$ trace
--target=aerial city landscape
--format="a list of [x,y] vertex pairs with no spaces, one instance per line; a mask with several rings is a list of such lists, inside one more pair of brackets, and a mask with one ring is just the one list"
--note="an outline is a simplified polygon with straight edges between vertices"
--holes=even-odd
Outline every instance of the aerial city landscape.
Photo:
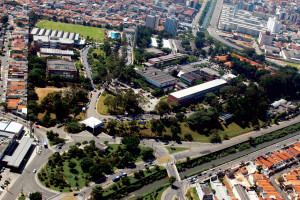
[[300,0],[85,0],[0,0],[0,140],[0,200],[108,200],[113,199],[138,200],[300,200]]

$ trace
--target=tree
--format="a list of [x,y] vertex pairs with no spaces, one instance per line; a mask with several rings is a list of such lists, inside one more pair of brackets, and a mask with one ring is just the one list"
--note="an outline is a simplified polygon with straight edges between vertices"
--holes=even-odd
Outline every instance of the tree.
[[86,157],[84,158],[80,161],[80,165],[82,169],[84,172],[88,172],[90,167],[94,165],[93,160],[94,159]]
[[176,180],[177,179],[173,176],[172,175],[169,179],[169,181],[172,185]]
[[42,200],[42,194],[39,192],[33,192],[35,193],[31,193],[29,197],[30,200]]
[[262,167],[262,165],[258,165],[257,168],[256,168],[259,173],[261,173]]
[[91,193],[93,200],[104,199],[103,196],[103,189],[101,185],[99,185],[95,186],[92,190],[92,193]]
[[166,114],[170,113],[171,110],[169,105],[168,103],[164,101],[162,101],[158,102],[155,106],[155,109],[158,113],[160,116],[161,117],[162,117]]
[[142,155],[142,159],[145,160],[147,160],[153,158],[153,153],[154,153],[153,149],[145,149],[147,150],[142,150],[141,155]]
[[6,14],[2,16],[0,20],[0,21],[2,24],[6,24],[8,21],[8,14],[7,16]]
[[122,145],[123,143],[126,147],[126,148],[130,153],[134,154],[138,153],[136,151],[138,148],[140,141],[140,139],[134,136],[127,136],[123,138],[122,141]]
[[277,178],[277,181],[281,184],[286,181],[284,179],[281,175],[280,177]]
[[218,133],[214,133],[209,137],[211,138],[209,138],[211,143],[217,143],[221,142],[221,138],[219,134]]
[[175,117],[177,118],[179,122],[183,122],[185,118],[185,117],[184,113],[180,112],[178,113],[176,113]]
[[68,167],[72,168],[76,167],[76,163],[72,161],[70,161],[68,165]]
[[100,165],[96,164],[96,165],[90,167],[89,172],[89,173],[91,176],[93,180],[97,180],[101,178],[103,176],[102,169]]

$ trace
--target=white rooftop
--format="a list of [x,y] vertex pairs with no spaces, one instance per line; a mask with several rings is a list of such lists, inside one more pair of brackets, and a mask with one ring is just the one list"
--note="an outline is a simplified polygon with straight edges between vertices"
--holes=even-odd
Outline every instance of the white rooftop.
[[185,89],[174,92],[169,95],[171,95],[176,98],[179,99],[196,93],[207,90],[208,89],[216,87],[228,83],[225,80],[221,79],[214,79],[216,80],[209,81],[205,83],[201,84]]
[[87,126],[91,128],[96,128],[103,125],[105,123],[100,120],[94,117],[91,117],[86,119],[82,121],[81,122],[81,123],[86,125]]
[[14,133],[17,134],[23,129],[23,125],[13,121],[12,120],[6,128],[5,131],[8,132]]

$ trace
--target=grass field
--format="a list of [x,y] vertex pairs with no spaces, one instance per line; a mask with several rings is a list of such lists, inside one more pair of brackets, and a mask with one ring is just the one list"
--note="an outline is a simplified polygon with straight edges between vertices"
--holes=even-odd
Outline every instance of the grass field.
[[300,64],[299,64],[288,62],[283,61],[284,64],[289,65],[293,67],[296,67],[299,71],[300,69]]
[[111,97],[114,95],[108,94],[105,90],[100,97],[100,98],[97,103],[97,112],[102,115],[109,115],[108,108],[105,104],[104,106],[104,101],[107,97]]
[[44,98],[50,93],[56,92],[58,91],[62,91],[66,89],[67,89],[67,87],[59,88],[47,86],[48,87],[42,88],[35,88],[35,92],[37,93],[39,100],[38,98],[37,103],[40,104],[43,99]]
[[188,148],[180,147],[171,147],[167,146],[165,147],[169,152],[171,154],[182,151],[188,150]]
[[68,32],[75,32],[80,34],[85,38],[87,38],[87,36],[96,40],[101,40],[106,37],[105,30],[100,28],[84,26],[82,25],[78,25],[63,23],[59,22],[47,21],[42,21],[37,24],[37,27],[42,28],[44,28],[62,31],[62,30]]

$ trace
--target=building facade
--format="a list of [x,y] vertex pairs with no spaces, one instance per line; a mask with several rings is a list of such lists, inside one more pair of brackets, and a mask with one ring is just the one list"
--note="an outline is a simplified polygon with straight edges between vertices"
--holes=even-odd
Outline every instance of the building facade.
[[58,75],[63,78],[68,79],[73,79],[77,77],[77,70],[73,61],[61,60],[48,60],[47,63],[47,76]]
[[174,18],[167,18],[165,24],[164,29],[168,32],[172,34],[174,37],[177,33],[177,30],[179,26],[178,20]]

